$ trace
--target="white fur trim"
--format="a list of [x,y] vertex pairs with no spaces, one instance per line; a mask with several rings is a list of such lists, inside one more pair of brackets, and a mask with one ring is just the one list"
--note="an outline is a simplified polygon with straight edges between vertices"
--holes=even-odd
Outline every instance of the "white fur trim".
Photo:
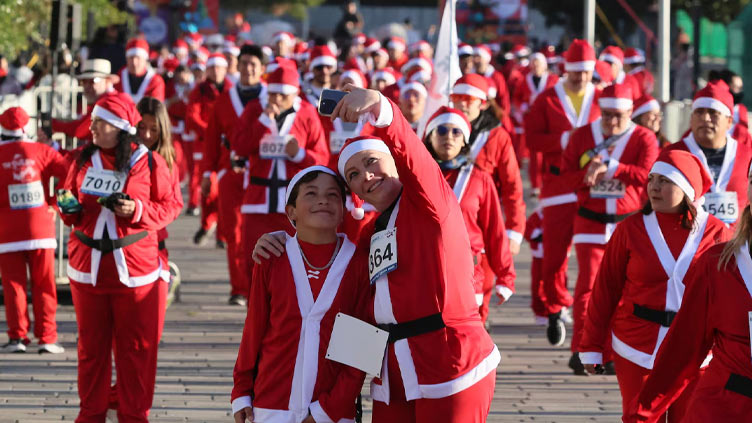
[[403,51],[407,48],[406,47],[405,43],[399,40],[393,40],[393,39],[387,42],[387,48],[391,48],[397,50]]
[[523,239],[523,234],[519,232],[511,230],[512,229],[507,229],[506,232],[507,236],[509,240],[514,241],[519,244],[521,244]]
[[506,302],[514,293],[509,287],[502,285],[496,285],[496,291],[497,295],[502,296]]
[[247,407],[252,407],[252,401],[250,396],[241,396],[232,401],[231,405],[232,407],[232,411],[233,415],[239,411]]
[[228,63],[226,59],[223,57],[212,57],[207,60],[206,65],[207,67],[214,66],[228,67]]
[[583,364],[603,364],[602,353],[598,352],[579,352],[579,358]]
[[129,121],[128,121],[117,116],[113,113],[106,109],[98,105],[95,105],[92,112],[92,117],[99,118],[104,120],[110,124],[116,127],[133,135],[137,134],[136,133],[136,127],[130,125]]
[[386,144],[381,139],[373,138],[368,138],[352,142],[344,147],[340,153],[338,160],[338,170],[344,179],[345,175],[345,167],[350,158],[361,151],[368,150],[376,150],[391,155],[390,151]]
[[539,204],[542,208],[571,203],[577,201],[577,196],[573,193],[566,193],[568,194],[563,194],[545,198],[541,198]]
[[328,168],[324,166],[319,165],[315,165],[306,168],[300,171],[292,178],[287,187],[285,198],[285,205],[289,201],[289,197],[292,190],[301,178],[310,173],[316,171],[324,172],[333,176],[336,178],[337,176],[335,172]]
[[564,131],[566,132],[563,132],[560,138],[560,143],[562,151],[566,149],[566,147],[568,144],[571,133],[568,131]]
[[605,61],[611,63],[615,63],[622,64],[622,60],[615,56],[611,54],[601,54],[599,58],[600,60]]
[[459,47],[458,50],[458,56],[469,55],[473,55],[474,51],[473,47],[469,45],[464,45],[466,46]]
[[473,48],[473,55],[478,56],[484,59],[484,61],[489,62],[492,60],[491,55],[485,49],[476,47],[477,48]]
[[469,84],[460,83],[454,86],[452,90],[452,94],[461,94],[468,95],[479,98],[483,100],[487,100],[487,93],[479,88]]
[[612,158],[608,160],[607,171],[605,175],[604,174],[604,178],[609,179],[613,179],[615,171],[618,169],[619,164],[620,164],[618,160]]
[[385,71],[382,70],[374,73],[372,78],[374,82],[380,80],[380,79],[385,81],[387,85],[395,84],[396,80],[396,79],[392,73]]
[[26,251],[40,249],[53,249],[57,247],[57,243],[55,238],[45,238],[41,239],[36,239],[12,242],[4,243],[0,243],[0,254],[4,253],[20,251]]
[[442,398],[447,397],[462,391],[472,386],[484,378],[490,373],[495,371],[501,359],[500,352],[495,344],[493,350],[475,367],[463,375],[450,381],[442,383],[428,385],[424,384],[420,385],[423,398]]
[[633,107],[633,102],[631,99],[619,98],[607,97],[603,97],[598,100],[600,108],[614,109],[621,110],[627,110]]
[[354,85],[360,88],[364,88],[363,81],[362,77],[356,71],[352,70],[345,70],[340,76],[340,80],[347,78],[351,79],[354,83]]
[[668,163],[660,161],[656,161],[649,172],[662,175],[666,177],[676,184],[690,199],[695,200],[695,191],[691,184],[681,171],[672,165]]
[[297,93],[299,90],[299,88],[293,85],[276,83],[269,83],[266,90],[270,93],[279,93],[287,95]]
[[435,129],[439,126],[445,124],[452,124],[458,127],[462,131],[466,144],[469,140],[470,132],[470,128],[467,123],[462,117],[455,113],[451,113],[442,114],[429,121],[427,126],[425,130],[425,134],[429,134]]
[[400,93],[400,97],[404,97],[408,91],[412,90],[416,91],[424,97],[427,97],[428,93],[424,85],[419,82],[414,81],[406,84],[402,86]]
[[149,56],[149,52],[141,48],[135,47],[136,48],[131,48],[127,50],[126,51],[126,57],[139,56],[145,59],[146,60],[148,60]]
[[311,70],[316,67],[321,65],[328,66],[335,68],[337,67],[337,59],[332,56],[323,55],[317,57],[312,60],[309,66]]
[[648,112],[652,110],[660,110],[660,105],[657,100],[653,99],[634,110],[632,114],[632,118],[635,118],[640,115]]
[[579,62],[565,62],[565,71],[575,72],[582,71],[593,71],[595,68],[595,61],[583,61]]
[[574,234],[572,241],[575,244],[597,244],[602,245],[607,243],[608,239],[607,234],[587,234],[582,233],[578,234]]
[[692,106],[692,110],[700,108],[708,108],[719,111],[726,116],[732,116],[732,111],[722,102],[714,98],[710,97],[700,97],[693,101]]
[[23,128],[12,130],[4,128],[0,128],[0,134],[8,136],[19,137],[24,135],[24,131]]

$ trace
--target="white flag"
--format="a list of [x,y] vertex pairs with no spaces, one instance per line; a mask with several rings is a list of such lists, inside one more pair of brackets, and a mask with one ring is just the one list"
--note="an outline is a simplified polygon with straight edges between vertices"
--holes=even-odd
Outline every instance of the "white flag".
[[458,53],[458,40],[455,16],[456,0],[446,0],[445,6],[435,49],[434,60],[434,71],[430,82],[427,88],[428,94],[424,112],[419,121],[418,133],[423,139],[426,125],[429,118],[442,106],[449,104],[449,96],[452,87],[461,74]]

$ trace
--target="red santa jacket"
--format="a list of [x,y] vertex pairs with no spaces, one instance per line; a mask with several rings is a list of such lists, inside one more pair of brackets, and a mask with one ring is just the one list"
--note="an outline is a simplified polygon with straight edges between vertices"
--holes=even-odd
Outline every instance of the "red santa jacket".
[[[396,231],[397,268],[375,280],[373,311],[376,322],[382,324],[404,323],[440,313],[446,327],[422,335],[396,341],[393,345],[399,365],[407,401],[422,398],[440,398],[452,395],[472,385],[496,369],[501,357],[498,350],[481,323],[472,283],[473,264],[470,244],[461,209],[451,188],[446,182],[438,166],[394,103],[382,96],[378,120],[374,123],[376,136],[383,140],[391,151],[403,188],[402,194],[390,212],[388,220],[383,213],[376,222],[385,223],[386,229]],[[381,380],[375,378],[370,389],[375,401],[389,402],[389,380]],[[384,360],[382,375],[388,375],[388,360]],[[372,225],[366,233],[374,234]]]
[[90,130],[91,122],[91,113],[95,104],[89,104],[87,107],[86,113],[77,119],[69,121],[65,121],[54,119],[52,121],[52,131],[63,133],[69,137],[74,137],[82,140],[89,141],[93,138]]
[[[249,182],[241,208],[241,213],[250,214],[284,213],[284,197],[288,181],[299,171],[315,164],[326,165],[329,160],[328,151],[317,110],[308,103],[296,98],[292,112],[286,116],[280,128],[263,113],[260,100],[256,99],[249,103],[240,118],[236,132],[232,135],[231,148],[239,157],[249,157]],[[267,140],[274,136],[285,137],[293,137],[301,148],[294,158],[261,158],[261,145]],[[271,195],[277,199],[276,207],[272,207]]]
[[528,73],[525,78],[520,80],[515,88],[512,101],[513,117],[515,121],[515,125],[521,127],[524,125],[524,116],[527,112],[539,94],[545,90],[555,85],[560,78],[556,75],[546,71],[541,77],[537,86],[535,85],[532,77],[532,73]]
[[[598,154],[609,167],[601,182],[593,187],[586,186],[583,182],[588,166],[581,168],[580,158],[587,152],[605,144],[601,126],[601,118],[592,123],[574,130],[562,157],[561,178],[572,182],[572,188],[576,191],[578,207],[605,217],[621,218],[641,208],[649,172],[658,155],[659,151],[655,134],[647,128],[633,124],[607,148],[602,149]],[[606,223],[578,214],[575,218],[573,243],[606,244],[614,230],[615,222]]]
[[627,73],[634,77],[638,84],[643,94],[652,94],[654,87],[654,75],[643,66],[638,66]]
[[511,116],[511,99],[508,85],[504,77],[504,75],[489,64],[484,74],[489,83],[490,90],[489,95],[493,97],[498,107],[503,111],[502,126],[510,133],[514,133],[514,128]]
[[19,251],[56,248],[54,212],[48,208],[48,194],[50,177],[55,177],[62,181],[67,173],[67,162],[59,153],[47,145],[26,140],[0,141],[0,221],[4,222],[0,227],[0,253]]
[[600,110],[597,103],[597,94],[595,88],[592,84],[588,84],[579,115],[576,115],[573,106],[564,89],[563,80],[561,80],[552,87],[542,92],[536,99],[524,119],[526,139],[530,150],[543,153],[543,183],[540,203],[544,207],[568,203],[577,201],[572,189],[571,183],[560,177],[561,156],[568,143],[571,130],[592,122],[600,116]]
[[231,168],[230,159],[230,139],[240,117],[244,111],[244,107],[236,87],[230,87],[222,92],[213,104],[206,104],[208,116],[206,129],[204,135],[204,152],[201,166],[201,170],[204,177],[208,177],[213,172],[217,172],[220,179]]
[[[124,248],[115,249],[111,254],[105,254],[84,244],[75,236],[70,236],[68,276],[73,281],[95,285],[105,279],[110,280],[116,278],[125,286],[136,287],[154,282],[161,274],[158,252],[157,232],[175,219],[180,212],[181,206],[174,198],[173,178],[169,175],[167,166],[159,154],[151,154],[152,165],[150,170],[148,149],[144,145],[134,146],[130,164],[131,168],[126,176],[112,171],[114,167],[114,152],[105,152],[98,148],[82,167],[74,164],[70,167],[65,183],[65,188],[71,191],[84,209],[77,214],[61,214],[64,224],[71,226],[93,239],[102,239],[107,229],[109,239],[117,239],[145,231],[149,232],[146,237]],[[113,212],[97,203],[103,191],[127,193],[137,204],[132,218],[117,217]],[[109,179],[96,176],[103,173],[113,175]],[[98,180],[106,183],[97,186]]]
[[676,398],[681,394],[689,379],[696,377],[699,368],[711,348],[713,358],[695,387],[690,407],[684,421],[688,423],[745,421],[752,406],[751,398],[729,390],[727,386],[731,373],[740,378],[752,379],[752,362],[750,358],[750,336],[749,313],[752,308],[752,263],[747,243],[719,270],[719,257],[726,244],[719,244],[712,247],[699,258],[685,279],[686,291],[682,305],[659,351],[652,371],[645,383],[639,397],[632,405],[624,422],[656,422]]
[[[177,161],[172,163],[174,164],[171,170],[165,161],[161,161],[158,163],[153,161],[152,167],[164,163],[171,178],[172,190],[172,201],[179,214],[182,209],[184,204],[180,184],[180,174]],[[162,249],[167,247],[163,244],[169,236],[167,229],[167,227],[164,227],[157,231],[157,237],[161,253],[162,251],[161,257],[163,257],[161,278],[165,281],[170,281],[170,272],[169,265],[166,259],[167,255]],[[162,174],[162,172],[160,171],[156,173]],[[157,154],[153,152],[152,154]]]
[[692,231],[681,226],[679,214],[639,213],[631,216],[618,225],[606,248],[601,266],[596,278],[579,349],[582,363],[602,364],[602,354],[610,342],[614,351],[621,356],[646,369],[652,369],[657,351],[669,328],[636,316],[634,312],[634,305],[660,311],[678,311],[682,303],[682,298],[685,288],[685,275],[699,256],[715,244],[727,240],[730,235],[724,224],[712,216],[700,210],[695,221],[696,230]]
[[253,305],[247,314],[238,356],[233,373],[234,384],[231,396],[233,412],[252,405],[256,421],[302,421],[310,412],[317,422],[338,422],[353,421],[355,410],[355,400],[362,387],[364,375],[361,371],[325,358],[336,316],[340,312],[358,318],[367,307],[369,296],[367,251],[356,251],[355,245],[345,239],[327,275],[319,294],[314,296],[296,237],[287,237],[286,252],[278,258],[274,257],[254,267],[252,287],[249,299]]
[[489,174],[471,164],[458,169],[444,170],[443,173],[458,199],[469,237],[475,265],[474,272],[476,299],[479,293],[482,302],[484,272],[481,262],[481,255],[484,251],[490,266],[497,278],[496,285],[506,288],[505,300],[514,293],[516,274],[513,263],[513,257],[509,249],[501,208],[493,180]]
[[524,236],[525,240],[529,242],[530,245],[531,255],[534,259],[543,259],[543,246],[542,242],[543,232],[543,224],[542,226],[543,215],[542,210],[539,206],[528,218],[526,223]]
[[522,235],[525,223],[525,205],[523,197],[523,189],[519,166],[516,157],[510,135],[503,127],[497,127],[487,131],[480,132],[476,137],[471,147],[470,154],[470,159],[474,161],[477,166],[491,175],[497,187],[506,218],[505,223],[508,237],[518,243],[522,243]]
[[626,84],[630,86],[632,91],[632,99],[636,100],[643,96],[643,92],[642,85],[634,75],[626,73],[623,70],[617,77],[614,82],[620,84]]
[[[742,211],[748,204],[747,194],[749,165],[752,158],[752,147],[738,142],[727,135],[726,151],[722,169],[719,175],[715,178],[710,190],[705,196],[705,202],[703,206],[707,211],[729,224],[735,223],[724,219],[720,209],[721,205],[728,211],[729,203],[733,203],[733,199],[725,199],[716,197],[724,192],[736,192],[737,203],[732,205],[737,215],[741,216]],[[701,160],[712,177],[712,173],[707,166],[707,159],[691,133],[679,142],[669,145],[666,149],[677,149],[690,152]]]
[[173,97],[169,98],[166,102],[168,114],[170,118],[172,127],[172,135],[181,141],[187,141],[189,142],[195,140],[189,136],[186,140],[185,122],[187,103],[187,95],[184,97],[178,94]]
[[118,72],[121,80],[113,87],[118,91],[129,95],[136,105],[144,97],[154,97],[161,101],[165,101],[165,83],[162,77],[151,67],[147,68],[143,81],[139,87],[131,87],[128,76],[129,72],[126,66]]
[[229,91],[234,86],[230,80],[225,79],[222,88],[222,92],[220,92],[212,81],[206,80],[196,86],[189,95],[186,107],[185,123],[187,131],[194,131],[197,136],[197,141],[203,141],[210,117],[213,113],[215,104],[221,95]]
[[734,124],[740,124],[748,129],[748,110],[743,103],[739,103],[734,105],[733,116],[733,120]]

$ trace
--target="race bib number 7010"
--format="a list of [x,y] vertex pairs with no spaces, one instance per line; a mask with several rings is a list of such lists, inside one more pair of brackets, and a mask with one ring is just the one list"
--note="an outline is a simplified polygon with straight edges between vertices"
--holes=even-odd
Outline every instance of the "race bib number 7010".
[[396,269],[397,267],[397,253],[396,228],[376,232],[371,238],[369,257],[369,279],[372,284],[382,276]]
[[81,188],[81,192],[91,195],[102,197],[108,196],[114,192],[121,192],[124,186],[124,174],[113,171],[114,170],[98,169],[89,166],[84,177]]

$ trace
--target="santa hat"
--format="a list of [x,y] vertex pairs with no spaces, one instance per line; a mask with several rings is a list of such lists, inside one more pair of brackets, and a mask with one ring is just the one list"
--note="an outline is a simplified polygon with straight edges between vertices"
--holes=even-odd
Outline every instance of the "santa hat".
[[404,39],[400,37],[396,36],[392,36],[387,43],[387,48],[393,49],[399,51],[404,51],[406,48],[406,43]]
[[184,39],[185,40],[187,44],[191,45],[195,48],[196,48],[203,43],[203,37],[200,33],[194,32],[192,32],[185,36]]
[[540,52],[535,52],[537,53],[533,53],[530,57],[531,62],[535,60],[539,60],[547,64],[548,64],[548,62],[547,58],[544,54]]
[[400,69],[401,73],[406,74],[412,69],[416,67],[429,72],[432,72],[433,66],[432,61],[426,56],[421,53],[417,56],[407,61]]
[[148,43],[145,39],[139,38],[133,38],[127,42],[126,47],[126,57],[138,56],[144,58],[142,59],[148,60],[149,56],[149,47]]
[[228,67],[228,63],[225,57],[222,53],[212,53],[207,60],[206,65],[208,67],[215,66]]
[[391,155],[391,153],[384,141],[378,138],[371,136],[359,136],[346,140],[340,152],[338,160],[338,171],[346,181],[345,171],[345,167],[350,158],[361,151],[370,150],[376,150]]
[[486,62],[490,62],[492,58],[492,53],[489,47],[485,45],[481,44],[477,45],[473,48],[473,54],[480,57]]
[[374,53],[374,54],[382,56],[388,59],[389,55],[386,49],[382,47],[382,48],[377,49]]
[[377,51],[381,48],[381,44],[377,39],[373,38],[367,38],[367,39],[364,44],[364,49],[365,53],[373,53]]
[[223,49],[223,53],[229,54],[233,56],[239,56],[240,53],[240,49],[233,41],[226,39],[224,45]]
[[293,49],[293,54],[296,60],[303,61],[308,60],[310,57],[309,47],[307,42],[303,41],[298,41]]
[[398,78],[394,69],[390,67],[387,67],[375,72],[374,72],[371,78],[373,82],[380,80],[384,80],[387,85],[395,84]]
[[97,101],[92,111],[92,119],[96,118],[101,119],[118,128],[132,135],[136,134],[136,126],[141,119],[141,116],[137,110],[130,96],[120,92],[115,92],[103,96]]
[[623,63],[630,65],[639,63],[643,63],[646,61],[644,53],[641,49],[636,48],[632,47],[628,47],[624,52],[624,58]]
[[310,60],[309,69],[312,70],[319,66],[329,66],[336,69],[337,67],[337,61],[336,57],[332,52],[328,46],[324,45],[321,45],[312,47],[310,54]]
[[486,78],[482,75],[471,73],[464,75],[456,81],[451,94],[459,94],[472,96],[480,99],[484,101],[487,100],[488,96],[489,86]]
[[270,74],[277,70],[280,67],[289,67],[297,71],[297,65],[294,60],[278,56],[270,63],[266,67],[266,74]]
[[288,45],[292,46],[295,39],[295,37],[292,33],[284,31],[280,31],[280,32],[275,33],[272,38],[272,43],[277,43],[281,41],[286,43]]
[[546,58],[547,63],[550,64],[558,63],[561,59],[556,53],[556,48],[552,45],[548,45],[543,47],[540,51]]
[[304,176],[310,173],[315,172],[321,172],[326,173],[333,176],[334,178],[338,178],[338,176],[335,172],[328,168],[324,166],[318,165],[314,165],[303,169],[294,175],[290,181],[287,187],[285,195],[285,205],[289,202],[291,194],[295,187]]
[[466,43],[459,43],[458,48],[458,56],[462,57],[463,56],[471,56],[474,54],[474,50],[472,46]]
[[675,184],[694,202],[698,200],[709,190],[713,183],[712,179],[702,162],[696,156],[689,152],[681,150],[668,150],[664,149],[661,152],[649,172],[664,176],[669,179]]
[[594,77],[602,82],[606,84],[611,84],[613,81],[613,75],[611,65],[607,62],[601,60],[597,60],[595,64],[594,73]]
[[430,117],[427,123],[426,128],[424,133],[427,135],[439,126],[445,124],[452,124],[458,127],[462,131],[466,145],[469,141],[470,131],[470,124],[466,116],[459,110],[447,107],[448,106],[442,106]]
[[432,77],[432,69],[427,70],[419,67],[415,67],[405,75],[405,80],[409,82],[416,81],[425,84],[430,82]]
[[345,61],[345,62],[342,66],[343,71],[354,69],[359,71],[364,74],[367,72],[364,61],[359,57],[351,57]]
[[236,35],[230,34],[224,36],[225,44],[226,44],[229,42],[235,45],[236,43],[237,45],[237,39]]
[[206,69],[206,60],[205,60],[201,57],[197,57],[196,60],[189,62],[190,69],[193,70],[200,70],[205,71]]
[[354,36],[352,41],[354,45],[363,45],[365,44],[367,40],[367,36],[363,33],[359,33]]
[[346,78],[350,79],[354,85],[360,88],[367,88],[367,82],[365,76],[357,69],[346,69],[340,76],[340,81]]
[[728,86],[725,82],[721,80],[709,82],[703,89],[697,91],[694,97],[692,105],[692,110],[700,108],[707,108],[716,110],[726,116],[732,116],[732,111],[734,107],[733,98]]
[[180,65],[180,63],[179,59],[172,57],[165,60],[162,65],[166,73],[171,74],[175,72]]
[[207,36],[204,44],[214,46],[223,46],[224,44],[224,39],[223,35],[218,33],[214,33]]
[[424,85],[420,82],[416,81],[412,81],[407,83],[406,83],[401,87],[400,92],[400,97],[402,98],[406,97],[409,91],[414,91],[421,95],[424,99],[428,94],[426,89]]
[[634,110],[632,114],[633,119],[647,112],[656,110],[660,111],[661,107],[657,100],[651,96],[646,94],[636,100],[634,106]]
[[279,66],[275,71],[270,74],[267,80],[267,91],[270,93],[279,93],[287,95],[298,93],[300,87],[298,71],[294,67],[286,66]]
[[512,52],[515,56],[515,57],[519,58],[528,56],[531,52],[530,48],[522,44],[517,44],[512,47],[511,53]]
[[269,58],[273,57],[273,51],[270,46],[267,46],[265,45],[261,47],[262,51],[267,58]]
[[605,61],[611,63],[617,63],[622,66],[624,59],[624,53],[620,47],[614,46],[607,46],[601,53],[599,57],[600,60]]
[[0,134],[4,137],[22,137],[25,132],[24,128],[29,122],[29,116],[23,108],[19,107],[10,107],[0,114]]
[[181,39],[177,39],[173,45],[173,53],[176,54],[188,54],[189,52],[189,47],[187,42]]
[[627,84],[612,84],[603,89],[601,96],[599,98],[598,103],[600,108],[604,109],[630,110],[633,107],[632,92],[631,86]]
[[199,47],[196,53],[197,58],[204,62],[208,60],[210,54],[211,54],[209,50],[206,47],[203,46]]
[[411,55],[422,54],[427,55],[430,50],[431,46],[427,41],[423,40],[418,41],[413,43],[408,47],[408,53]]
[[565,65],[565,70],[573,72],[584,71],[593,71],[595,67],[595,52],[592,46],[587,41],[580,39],[575,39],[570,45],[565,55],[566,62]]

